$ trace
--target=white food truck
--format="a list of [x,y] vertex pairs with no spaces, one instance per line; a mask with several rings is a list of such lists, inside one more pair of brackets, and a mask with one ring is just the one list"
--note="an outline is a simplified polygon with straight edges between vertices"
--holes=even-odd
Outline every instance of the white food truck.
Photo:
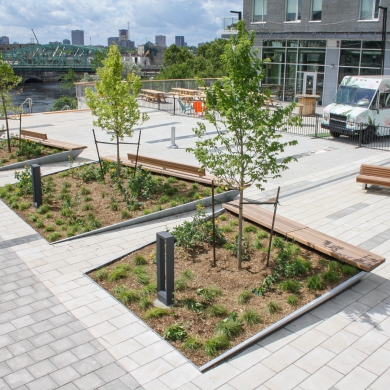
[[321,128],[328,129],[333,137],[339,137],[340,135],[355,136],[359,136],[361,143],[370,143],[373,139],[374,135],[379,136],[390,135],[390,75],[388,76],[348,76],[344,77],[337,92],[332,104],[326,106],[323,110],[323,116],[321,124]]

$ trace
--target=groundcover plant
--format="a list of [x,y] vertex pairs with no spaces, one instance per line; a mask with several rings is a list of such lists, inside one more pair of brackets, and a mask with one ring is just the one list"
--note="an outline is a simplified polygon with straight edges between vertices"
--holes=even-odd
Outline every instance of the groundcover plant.
[[[122,167],[118,178],[116,164],[106,161],[102,161],[102,171],[99,164],[83,164],[60,173],[42,178],[43,205],[36,209],[32,203],[32,192],[31,171],[28,166],[22,171],[14,173],[19,183],[0,188],[0,197],[36,230],[51,242],[114,224],[119,222],[183,204],[203,198],[211,195],[211,188],[201,184],[155,174],[138,166],[136,172],[130,167]],[[224,192],[223,188],[217,187],[216,193]],[[74,163],[70,160],[70,166]]]
[[199,204],[197,215],[192,222],[186,222],[171,231],[175,239],[175,303],[169,310],[152,306],[156,296],[156,258],[155,245],[149,245],[111,264],[90,273],[91,277],[197,365],[201,365],[250,337],[323,294],[359,272],[356,268],[339,262],[305,247],[278,237],[273,238],[270,266],[266,267],[269,233],[254,224],[244,222],[242,270],[238,271],[236,265],[238,226],[238,217],[226,212],[216,219],[216,245],[217,263],[213,268],[212,239],[212,220],[204,218],[204,209]]

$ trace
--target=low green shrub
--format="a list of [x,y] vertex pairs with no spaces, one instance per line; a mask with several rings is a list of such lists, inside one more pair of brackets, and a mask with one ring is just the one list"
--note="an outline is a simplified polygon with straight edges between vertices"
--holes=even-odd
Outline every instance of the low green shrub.
[[101,268],[96,271],[95,271],[94,275],[95,279],[99,280],[103,280],[107,279],[107,278],[109,274],[107,269],[105,268]]
[[309,289],[314,290],[320,290],[324,289],[324,285],[323,281],[320,276],[316,275],[315,275],[308,277],[306,284]]
[[273,301],[271,301],[266,305],[267,310],[271,315],[276,313],[277,312],[281,311],[282,309],[279,304]]
[[108,280],[111,281],[116,281],[122,278],[124,278],[128,276],[128,273],[131,268],[127,265],[123,264],[118,266],[108,275]]
[[134,264],[138,266],[147,264],[148,263],[146,258],[142,255],[141,254],[137,254],[134,258],[133,260]]
[[222,291],[217,287],[207,287],[205,288],[200,288],[196,290],[197,295],[202,297],[203,301],[207,302],[211,302],[212,301],[216,298],[222,296]]
[[31,202],[28,202],[24,201],[26,202],[21,202],[19,205],[19,210],[23,211],[23,210],[27,209],[31,206]]
[[124,220],[132,218],[132,214],[126,210],[122,210],[120,213],[120,219]]
[[333,271],[339,272],[341,269],[341,264],[337,261],[330,261],[328,265],[328,270]]
[[175,341],[179,340],[182,341],[186,339],[187,335],[187,333],[182,324],[173,324],[169,326],[168,326],[163,333],[163,337],[167,340],[171,341]]
[[154,307],[153,309],[148,310],[145,314],[144,318],[147,320],[150,320],[154,318],[160,318],[169,314],[169,310],[167,309],[162,309],[158,307]]
[[48,235],[48,241],[53,242],[58,240],[62,237],[61,233],[57,232],[55,232]]
[[45,231],[48,232],[54,232],[55,230],[55,226],[53,225],[49,225],[45,226]]
[[280,283],[279,286],[280,290],[285,291],[292,293],[298,293],[300,290],[301,286],[299,282],[295,280],[288,279]]
[[90,195],[91,193],[90,189],[86,188],[87,187],[82,187],[80,190],[80,194],[83,195]]
[[247,233],[255,233],[257,232],[257,228],[254,226],[252,225],[248,225],[244,227],[244,232]]
[[335,283],[339,281],[340,279],[339,273],[336,271],[330,270],[322,274],[322,277],[325,282],[330,283]]
[[221,336],[216,336],[206,341],[204,345],[204,348],[206,355],[212,357],[217,355],[219,351],[226,349],[229,347],[230,343],[229,339],[225,336],[223,335],[219,335]]
[[139,302],[139,306],[142,310],[146,310],[151,304],[149,296],[142,295]]
[[[120,301],[125,304],[136,302],[140,300],[140,295],[138,291],[136,290],[128,290],[126,289],[116,294],[116,298]],[[111,273],[109,276],[110,277]]]
[[293,294],[287,297],[287,303],[291,305],[291,306],[295,306],[297,305],[299,301],[299,297],[297,295]]
[[361,271],[357,268],[346,264],[347,265],[342,265],[341,270],[342,274],[345,276],[353,276],[359,273]]
[[42,215],[47,213],[50,209],[50,207],[46,205],[41,205],[37,210],[38,213]]
[[233,317],[228,317],[216,324],[215,331],[216,335],[223,335],[227,337],[229,339],[241,333],[243,329],[242,328],[242,323],[236,319],[232,318]]
[[198,350],[202,347],[202,343],[199,339],[198,337],[188,337],[184,342],[182,345],[182,348],[187,351],[192,352],[194,352]]
[[82,211],[87,211],[94,210],[94,208],[93,204],[89,203],[87,203],[82,206]]
[[226,308],[222,305],[218,304],[214,304],[206,309],[206,314],[211,317],[223,317],[228,315],[228,309]]
[[249,326],[252,326],[262,322],[262,318],[260,314],[256,311],[251,309],[247,309],[242,316],[242,320]]
[[250,301],[253,297],[253,293],[249,290],[244,290],[243,293],[242,291],[238,297],[238,303],[241,304],[245,304]]

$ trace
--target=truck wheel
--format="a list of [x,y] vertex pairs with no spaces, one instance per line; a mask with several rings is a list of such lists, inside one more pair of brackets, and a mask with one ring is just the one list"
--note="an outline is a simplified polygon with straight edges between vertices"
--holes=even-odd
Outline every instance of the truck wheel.
[[333,137],[337,138],[340,137],[340,133],[334,132],[335,131],[330,131],[330,135]]
[[374,129],[372,127],[368,127],[367,129],[363,131],[362,138],[362,144],[370,144],[372,142],[374,134]]

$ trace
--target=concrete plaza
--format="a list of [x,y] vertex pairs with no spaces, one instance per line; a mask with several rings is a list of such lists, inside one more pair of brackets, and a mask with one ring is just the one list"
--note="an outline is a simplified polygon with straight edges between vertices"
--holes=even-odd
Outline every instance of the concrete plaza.
[[[202,374],[195,366],[107,293],[83,275],[83,271],[104,262],[154,238],[157,232],[176,225],[191,217],[191,213],[58,244],[49,244],[0,200],[0,389],[189,389],[282,389],[385,389],[390,387],[390,267],[388,261],[365,277],[363,281],[214,369]],[[285,151],[284,155],[297,158],[280,178],[268,181],[262,194],[254,186],[246,190],[245,198],[257,200],[274,197],[277,186],[281,186],[279,214],[388,258],[390,254],[390,189],[374,188],[365,191],[354,181],[362,162],[390,166],[390,152],[352,146],[335,141],[284,135],[285,139],[298,139],[298,145]],[[191,131],[197,120],[190,117],[180,117],[149,109],[150,120],[143,126],[140,153],[174,161],[195,164],[195,158],[184,150],[193,145],[196,139]],[[47,133],[50,138],[88,145],[76,163],[97,159],[92,134],[92,118],[89,110],[57,114],[45,113],[23,117],[23,128]],[[171,125],[176,127],[178,150],[168,149]],[[0,171],[0,186],[15,182],[14,173]],[[66,168],[68,163],[42,167],[43,174]],[[116,153],[114,147],[102,144],[100,153],[104,156]],[[108,141],[110,136],[97,129],[98,140]],[[136,151],[134,146],[122,146],[122,154]],[[207,131],[211,137],[216,130],[207,124]],[[137,132],[132,142],[137,141]]]

